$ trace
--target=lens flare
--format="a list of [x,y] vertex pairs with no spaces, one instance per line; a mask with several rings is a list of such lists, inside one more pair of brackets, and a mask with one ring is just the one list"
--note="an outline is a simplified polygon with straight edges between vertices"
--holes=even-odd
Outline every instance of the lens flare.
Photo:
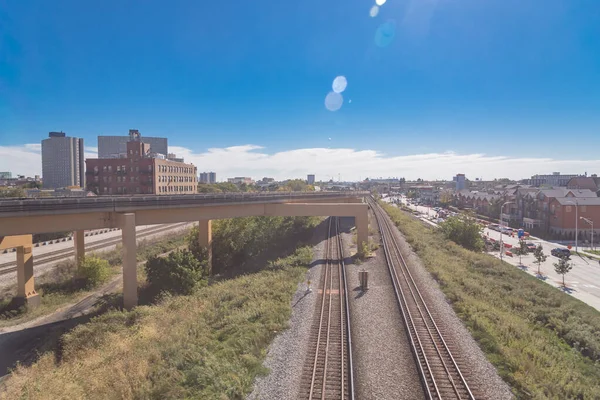
[[333,91],[336,93],[341,93],[346,89],[347,85],[347,79],[343,76],[338,76],[333,80],[332,87]]
[[373,5],[375,6],[372,6],[369,12],[369,15],[372,17],[376,17],[378,15],[379,11],[379,7],[377,5]]
[[375,36],[375,44],[379,47],[387,47],[393,40],[395,35],[396,25],[395,20],[390,20],[378,27]]
[[387,0],[376,0],[376,4],[379,6],[381,6],[385,4]]
[[343,101],[343,96],[339,93],[333,92],[329,92],[326,97],[325,100],[325,107],[330,111],[334,112],[338,110],[342,107]]

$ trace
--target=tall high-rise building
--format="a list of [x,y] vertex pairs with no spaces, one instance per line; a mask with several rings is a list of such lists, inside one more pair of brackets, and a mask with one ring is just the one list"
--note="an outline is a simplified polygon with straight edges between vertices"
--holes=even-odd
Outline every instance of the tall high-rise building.
[[0,172],[0,179],[11,179],[12,177],[12,173],[9,171],[5,171],[7,172]]
[[[128,136],[98,136],[98,158],[104,159],[107,158],[114,158],[125,157],[125,153],[127,152],[127,142],[141,136],[138,130],[131,129]],[[161,154],[167,156],[168,152],[168,142],[167,138],[155,137],[145,137],[143,139],[144,143],[150,144],[150,152]]]
[[42,165],[43,187],[51,189],[61,188],[71,186],[77,186],[85,188],[84,157],[84,143],[83,139],[72,137],[68,137],[62,132],[50,132],[48,139],[42,140]]
[[313,174],[308,174],[307,177],[307,183],[311,185],[315,183],[315,175]]
[[456,187],[455,185],[456,191],[467,189],[466,188],[465,174],[457,174],[454,178],[455,183],[456,181]]
[[200,173],[200,175],[199,182],[202,183],[208,184],[212,184],[216,183],[216,173],[214,172],[202,172],[204,173]]

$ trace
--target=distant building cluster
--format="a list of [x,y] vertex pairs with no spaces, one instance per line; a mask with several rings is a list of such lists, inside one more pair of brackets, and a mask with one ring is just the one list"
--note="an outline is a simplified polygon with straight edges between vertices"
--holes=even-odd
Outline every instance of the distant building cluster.
[[238,185],[244,184],[249,185],[251,185],[255,183],[253,179],[250,177],[236,177],[232,178],[228,178],[227,181],[227,182],[232,183]]
[[199,183],[208,184],[215,184],[216,182],[216,173],[214,172],[201,172],[200,175],[199,179]]

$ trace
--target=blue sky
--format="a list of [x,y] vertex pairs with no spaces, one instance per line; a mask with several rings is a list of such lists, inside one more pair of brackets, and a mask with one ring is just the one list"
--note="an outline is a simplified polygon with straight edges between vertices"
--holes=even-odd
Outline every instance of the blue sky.
[[[13,165],[9,158],[14,149],[39,142],[53,129],[86,139],[86,146],[95,147],[97,135],[124,134],[132,127],[149,136],[164,136],[192,161],[203,162],[209,148],[219,149],[250,144],[264,148],[255,150],[267,156],[302,149],[344,149],[375,151],[379,158],[452,152],[462,155],[482,154],[520,159],[549,159],[559,161],[589,161],[587,170],[597,168],[600,128],[600,8],[599,0],[501,0],[387,0],[374,18],[368,14],[375,0],[342,0],[293,2],[266,0],[221,2],[165,1],[21,1],[3,2],[0,6],[0,139],[1,169]],[[323,103],[335,76],[346,76],[348,84],[340,111],[327,111]],[[385,165],[394,171],[372,170],[382,175],[403,175],[402,165]],[[383,26],[389,39],[386,46],[377,45],[377,32]],[[243,173],[244,164],[238,170],[223,169],[224,173]],[[220,165],[206,165],[206,169],[219,169]],[[259,168],[256,173],[272,171]]]

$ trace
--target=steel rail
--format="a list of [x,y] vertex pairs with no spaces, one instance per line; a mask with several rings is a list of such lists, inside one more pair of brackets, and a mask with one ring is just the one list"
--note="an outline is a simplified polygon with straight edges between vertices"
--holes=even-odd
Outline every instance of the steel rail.
[[[329,398],[354,400],[354,378],[350,334],[350,320],[347,293],[347,285],[343,260],[343,244],[339,232],[339,222],[337,218],[330,218],[328,224],[328,235],[326,243],[325,257],[326,261],[322,277],[322,296],[320,306],[318,328],[314,355],[311,361],[310,384],[308,395],[308,400],[319,399],[324,400]],[[339,309],[339,316],[335,309],[337,305]],[[337,278],[335,272],[339,273]]]
[[[385,216],[383,211],[378,204],[375,204],[374,210],[385,247],[392,247],[401,271],[413,301],[429,337],[444,370],[446,377],[450,383],[457,398],[461,399],[461,392],[466,392],[466,398],[471,399],[475,398],[446,342],[413,278],[411,273],[392,232],[391,223]],[[401,288],[400,292],[411,324],[417,338],[421,353],[426,364],[426,368],[430,375],[431,382],[437,398],[441,399],[442,395],[432,369],[417,329],[414,319],[411,314],[407,300]],[[395,278],[400,282],[397,269],[393,267]],[[434,398],[426,384],[428,397]],[[420,361],[414,345],[413,350],[418,362]],[[422,382],[427,383],[427,376],[421,376]],[[455,382],[452,369],[459,379]],[[388,249],[387,253],[391,256],[392,252]],[[423,368],[419,368],[421,373],[425,372]],[[440,347],[437,342],[436,337],[441,343]],[[392,256],[387,263],[389,267]],[[404,318],[406,323],[408,319]]]

